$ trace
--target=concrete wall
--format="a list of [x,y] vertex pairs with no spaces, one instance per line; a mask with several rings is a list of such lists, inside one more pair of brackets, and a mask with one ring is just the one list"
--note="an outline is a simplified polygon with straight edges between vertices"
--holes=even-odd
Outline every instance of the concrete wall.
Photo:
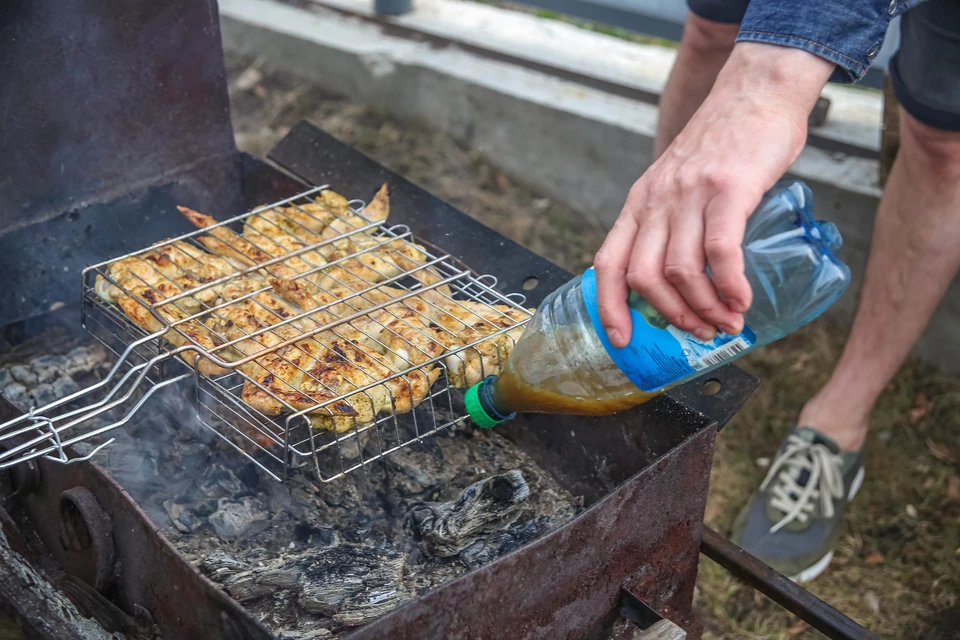
[[[510,176],[609,225],[616,218],[629,187],[650,163],[656,110],[653,106],[616,96],[523,68],[470,54],[453,47],[442,48],[384,34],[379,26],[330,12],[309,12],[263,0],[220,0],[224,47],[233,52],[264,58],[264,66],[297,75],[309,82],[397,117],[420,120],[451,135],[465,147],[477,149]],[[862,278],[879,191],[876,186],[877,166],[873,161],[807,148],[790,172],[812,186],[818,211],[838,224],[845,239],[844,255],[854,274],[854,291]],[[960,365],[953,356],[960,344],[960,287],[954,286],[916,352],[928,361],[957,371]],[[856,302],[855,291],[846,295],[835,314],[848,319]]]

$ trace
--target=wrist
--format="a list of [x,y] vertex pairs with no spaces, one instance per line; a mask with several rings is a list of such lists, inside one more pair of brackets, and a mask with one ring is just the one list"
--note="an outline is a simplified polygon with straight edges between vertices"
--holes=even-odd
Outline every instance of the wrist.
[[805,123],[831,73],[835,67],[833,63],[808,52],[795,48],[763,43],[741,42],[736,45],[718,77],[713,91],[719,98],[726,99],[732,97],[751,97],[779,110],[783,114]]

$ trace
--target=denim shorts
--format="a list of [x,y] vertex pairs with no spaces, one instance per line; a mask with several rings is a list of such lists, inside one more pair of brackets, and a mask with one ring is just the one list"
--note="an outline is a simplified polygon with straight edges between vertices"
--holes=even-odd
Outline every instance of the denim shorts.
[[[922,123],[941,130],[960,131],[960,0],[927,0],[902,12],[900,27],[900,47],[891,60],[889,68],[894,89],[898,99],[905,110]],[[742,22],[751,0],[688,0],[689,9],[699,17],[716,22],[738,24]]]

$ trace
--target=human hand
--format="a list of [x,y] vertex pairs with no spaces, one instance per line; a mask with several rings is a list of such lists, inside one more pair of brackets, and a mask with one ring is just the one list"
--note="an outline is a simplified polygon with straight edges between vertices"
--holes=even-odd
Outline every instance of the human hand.
[[[595,258],[600,316],[612,344],[620,348],[629,342],[632,327],[627,302],[628,288],[640,294],[672,324],[704,340],[712,339],[718,329],[731,335],[743,331],[743,314],[750,306],[752,293],[746,278],[741,247],[746,222],[764,194],[794,162],[805,144],[807,117],[835,65],[801,50],[765,44],[741,43],[736,46],[708,98],[668,149],[633,185],[621,213]],[[705,273],[709,266],[713,282]]]

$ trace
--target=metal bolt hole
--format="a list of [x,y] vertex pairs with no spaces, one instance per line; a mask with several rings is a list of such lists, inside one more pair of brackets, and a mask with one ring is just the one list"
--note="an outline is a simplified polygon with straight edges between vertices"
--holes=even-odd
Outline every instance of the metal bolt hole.
[[721,390],[722,386],[721,382],[715,378],[711,378],[704,382],[702,388],[702,392],[704,395],[711,396],[715,395]]
[[530,276],[522,283],[522,288],[526,291],[532,290],[538,286],[539,280],[536,276]]

